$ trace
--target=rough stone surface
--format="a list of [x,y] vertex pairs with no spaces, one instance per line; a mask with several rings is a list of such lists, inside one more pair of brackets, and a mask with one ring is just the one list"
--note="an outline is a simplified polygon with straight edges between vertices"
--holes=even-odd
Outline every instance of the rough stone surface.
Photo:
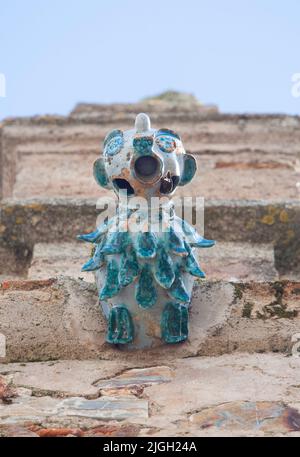
[[[1,364],[0,371],[10,378],[19,395],[9,404],[0,404],[0,435],[37,436],[242,436],[300,436],[300,394],[299,385],[300,357],[288,357],[277,354],[235,354],[218,357],[195,357],[184,359],[174,359],[163,366],[144,367],[142,360],[138,369],[126,362],[120,375],[116,370],[116,364],[100,361],[62,361],[56,363]],[[44,383],[47,376],[48,391],[37,393],[32,384]],[[126,381],[135,383],[140,381],[138,390],[125,391],[129,386]],[[91,391],[97,384],[98,392],[90,399]],[[103,364],[109,368],[110,374],[103,372]],[[81,392],[81,396],[74,395],[74,391]],[[108,386],[116,388],[109,392]]]
[[213,249],[201,250],[199,254],[199,261],[205,272],[207,278],[214,279],[221,279],[229,281],[260,281],[270,281],[278,279],[278,273],[275,267],[274,250],[272,245],[268,245],[251,243],[217,242]]
[[41,280],[5,281],[1,283],[0,306],[0,331],[6,338],[6,361],[50,360],[62,358],[80,359],[101,357],[106,359],[133,360],[155,357],[157,361],[165,359],[165,351],[170,357],[200,355],[217,355],[237,350],[250,352],[271,351],[290,352],[292,345],[292,337],[299,332],[300,284],[292,281],[254,282],[196,281],[194,289],[190,317],[190,332],[189,339],[185,344],[171,345],[163,344],[159,339],[157,347],[142,351],[126,351],[112,346],[105,342],[106,324],[99,308],[95,286],[84,281],[61,277],[56,279]]
[[[208,278],[212,280],[216,279],[233,280],[239,281],[244,280],[273,280],[278,279],[278,274],[275,268],[274,261],[274,250],[272,245],[268,245],[248,243],[233,243],[219,242],[213,249],[200,251],[199,260]],[[81,272],[80,267],[89,257],[91,253],[91,247],[84,243],[78,242],[40,243],[36,243],[34,247],[32,258],[27,277],[30,279],[44,279],[60,275],[70,276],[76,279],[81,278],[88,282],[94,282],[94,275],[89,272]]]
[[94,275],[90,272],[81,272],[81,267],[86,260],[91,256],[91,247],[87,243],[73,242],[61,242],[59,243],[35,243],[33,251],[32,260],[28,272],[28,279],[45,279],[51,277],[55,277],[60,275],[69,276],[77,279],[81,278],[88,282],[94,283]]
[[[32,258],[34,245],[38,243],[51,243],[66,242],[71,243],[75,240],[78,233],[85,233],[94,230],[98,216],[101,217],[102,209],[96,209],[96,200],[73,200],[60,198],[54,199],[7,200],[2,202],[1,209],[1,225],[0,242],[4,250],[0,253],[0,264],[3,272],[9,256],[13,258],[13,263],[9,265],[8,270],[17,273],[21,269],[26,275]],[[254,245],[268,244],[274,246],[275,266],[280,275],[287,277],[292,274],[294,278],[300,277],[300,247],[298,242],[300,234],[300,205],[298,201],[284,203],[260,201],[206,201],[205,206],[205,236],[218,242],[245,243],[250,243]],[[270,260],[270,250],[261,245],[261,251],[258,257],[261,259],[261,267],[264,272]],[[271,279],[267,274],[265,279]],[[252,258],[248,268],[254,257],[249,254]],[[17,264],[19,270],[15,270]]]
[[83,281],[74,281],[66,279],[62,280],[20,281],[4,281],[1,286],[0,325],[0,332],[6,336],[7,356],[10,360],[50,359],[83,357],[85,353],[87,357],[99,353],[105,344],[104,333],[105,325],[97,304],[97,295],[94,286]]
[[[0,204],[0,332],[6,336],[7,354],[0,367],[0,436],[300,436],[299,364],[300,218],[300,164],[299,160],[300,120],[299,116],[271,115],[223,115],[213,106],[203,106],[193,99],[174,94],[162,97],[147,99],[138,104],[101,105],[79,104],[68,117],[52,116],[5,120],[0,126],[0,195],[5,198]],[[96,199],[113,194],[98,188],[91,175],[92,165],[101,150],[100,144],[108,131],[118,127],[127,129],[132,126],[136,112],[149,112],[154,126],[166,126],[180,133],[187,151],[196,155],[199,171],[193,184],[179,189],[179,196],[205,197],[205,237],[217,240],[216,248],[201,252],[200,262],[209,280],[196,283],[191,312],[189,341],[183,345],[164,346],[147,351],[128,353],[105,343],[106,324],[101,316],[95,286],[85,281],[93,281],[92,275],[81,273],[80,267],[89,254],[89,247],[76,241],[76,234],[93,230],[101,209],[96,207]],[[70,278],[48,279],[62,273]],[[259,352],[281,352],[276,355]]]

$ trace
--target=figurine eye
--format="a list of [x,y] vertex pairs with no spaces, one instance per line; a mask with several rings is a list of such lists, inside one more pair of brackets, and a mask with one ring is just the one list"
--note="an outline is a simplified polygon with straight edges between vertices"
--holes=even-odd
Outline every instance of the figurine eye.
[[169,153],[173,152],[176,148],[176,141],[171,136],[163,135],[156,138],[156,143],[161,151],[168,153]]
[[124,140],[123,133],[120,129],[115,129],[108,134],[104,140],[104,155],[113,156],[120,152],[120,151],[124,145]]
[[106,143],[104,150],[104,152],[106,155],[113,156],[120,152],[120,151],[122,148],[124,143],[123,141],[123,137],[121,136],[116,136],[112,138]]

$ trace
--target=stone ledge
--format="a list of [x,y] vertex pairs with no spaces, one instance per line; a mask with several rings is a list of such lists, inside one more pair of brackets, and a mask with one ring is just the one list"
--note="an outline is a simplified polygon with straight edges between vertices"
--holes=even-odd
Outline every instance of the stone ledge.
[[132,361],[68,361],[0,364],[0,381],[6,390],[15,393],[4,401],[0,390],[0,436],[165,436],[300,436],[300,426],[299,357],[286,357],[281,354],[240,354],[236,353],[215,357],[196,357],[166,361],[160,366],[152,360],[142,361],[137,357]]
[[[38,281],[6,281],[2,283],[0,291],[0,333],[5,334],[7,344],[6,361],[19,361],[65,359],[91,359],[95,358],[125,360],[132,360],[136,358],[136,351],[126,351],[108,345],[105,341],[106,324],[100,312],[95,285],[65,277],[53,279]],[[288,353],[291,349],[293,336],[299,333],[300,291],[300,283],[289,281],[237,283],[222,281],[196,282],[194,291],[190,316],[190,340],[183,344],[173,345],[163,345],[165,351],[161,351],[161,345],[148,351],[139,351],[139,360],[161,360],[199,355],[218,355],[235,351],[256,352],[274,351]]]
[[[234,242],[267,243],[273,244],[275,249],[275,266],[280,274],[294,271],[299,272],[300,267],[299,263],[300,249],[299,239],[300,235],[300,202],[295,200],[283,202],[273,201],[254,201],[205,200],[205,236],[219,241]],[[74,241],[78,233],[83,233],[94,229],[97,217],[101,211],[96,209],[96,199],[54,198],[36,198],[23,200],[7,199],[1,203],[0,244],[3,248],[7,247],[15,249],[16,254],[22,254],[23,250],[29,250],[32,254],[33,244],[41,242]]]

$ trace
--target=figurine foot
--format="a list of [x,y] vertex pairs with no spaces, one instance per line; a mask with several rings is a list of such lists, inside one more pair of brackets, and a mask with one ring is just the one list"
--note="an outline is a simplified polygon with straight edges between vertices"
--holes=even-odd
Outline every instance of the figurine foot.
[[162,337],[166,343],[176,343],[181,342],[186,340],[188,336],[188,311],[187,306],[179,303],[170,302],[166,304],[163,312],[162,317],[161,325]]
[[108,323],[108,331],[106,341],[112,344],[124,344],[129,343],[133,341],[134,333],[134,329],[132,319],[130,314],[127,308],[123,305],[119,305],[112,308],[110,312]]

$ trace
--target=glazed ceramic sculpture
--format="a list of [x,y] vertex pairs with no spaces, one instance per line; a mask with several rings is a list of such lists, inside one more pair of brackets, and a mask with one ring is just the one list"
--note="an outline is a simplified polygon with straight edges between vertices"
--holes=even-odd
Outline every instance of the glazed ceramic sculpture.
[[[115,215],[104,221],[92,234],[78,235],[80,239],[94,244],[92,258],[83,266],[82,271],[94,271],[101,306],[108,323],[107,339],[109,343],[138,348],[152,347],[162,343],[177,343],[188,339],[188,312],[195,277],[204,278],[204,274],[197,262],[195,248],[204,248],[214,246],[214,241],[204,239],[190,224],[175,215],[174,208],[171,198],[178,186],[184,186],[191,181],[196,171],[196,160],[185,152],[180,136],[175,132],[165,128],[156,130],[151,128],[149,116],[142,113],[137,116],[134,129],[126,131],[114,130],[107,135],[104,141],[103,157],[98,158],[94,165],[94,177],[101,187],[114,189],[118,195],[119,203]],[[137,208],[136,201],[142,198],[148,204]]]

